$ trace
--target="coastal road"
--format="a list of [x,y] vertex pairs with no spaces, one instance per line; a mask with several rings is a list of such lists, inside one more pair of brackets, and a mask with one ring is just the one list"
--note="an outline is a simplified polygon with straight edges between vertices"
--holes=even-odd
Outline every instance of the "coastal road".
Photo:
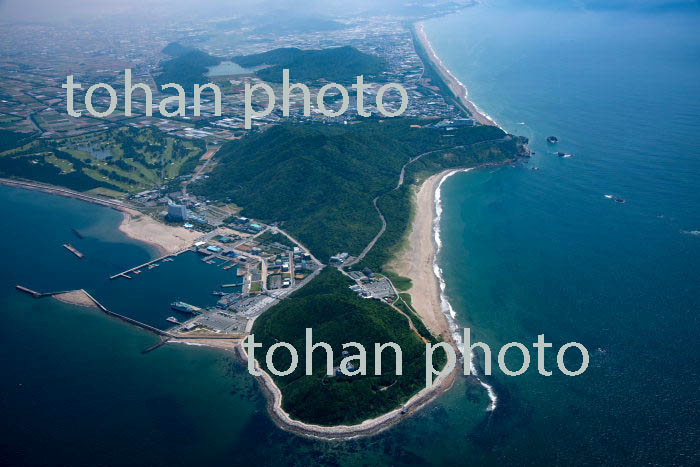
[[403,165],[400,172],[399,179],[395,187],[391,190],[378,196],[373,199],[373,205],[380,218],[382,225],[379,231],[360,254],[351,261],[343,265],[342,268],[350,267],[362,261],[364,258],[374,246],[384,233],[387,225],[385,217],[379,208],[377,203],[380,197],[397,190],[404,184],[405,178],[405,171],[408,165],[409,165],[425,156],[446,150],[461,149],[465,147],[462,145],[449,148],[443,148],[426,152],[413,157]]
[[499,139],[489,140],[477,142],[470,145],[461,145],[429,151],[418,155],[411,158],[402,166],[397,184],[393,189],[381,194],[373,199],[373,204],[375,209],[380,217],[382,225],[379,231],[360,254],[357,257],[341,266],[341,270],[355,265],[362,261],[379,239],[385,232],[387,224],[384,215],[378,207],[378,198],[398,189],[405,183],[405,172],[407,167],[411,164],[424,157],[438,152],[454,150],[486,143],[492,143],[504,140],[504,137]]

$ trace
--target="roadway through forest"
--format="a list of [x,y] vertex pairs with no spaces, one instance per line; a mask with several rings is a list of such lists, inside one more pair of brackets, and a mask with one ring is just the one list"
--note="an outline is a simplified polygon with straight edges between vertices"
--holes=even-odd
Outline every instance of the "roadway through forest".
[[383,196],[393,191],[397,190],[404,184],[405,178],[405,171],[408,165],[409,165],[423,157],[441,151],[464,148],[464,145],[448,148],[443,148],[426,152],[418,155],[410,159],[402,166],[397,184],[394,188],[384,193],[379,195],[373,199],[373,205],[380,218],[382,225],[379,231],[358,256],[351,261],[343,265],[342,269],[353,266],[363,260],[364,258],[374,246],[384,233],[387,225],[385,217],[378,206],[378,199]]

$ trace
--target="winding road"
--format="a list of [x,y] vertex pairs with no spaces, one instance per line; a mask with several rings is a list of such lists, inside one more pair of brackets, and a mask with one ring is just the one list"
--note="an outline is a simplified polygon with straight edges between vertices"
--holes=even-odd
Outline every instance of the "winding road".
[[387,225],[385,217],[379,208],[377,203],[380,197],[397,190],[404,184],[405,178],[405,171],[408,165],[409,165],[425,156],[442,151],[465,148],[463,145],[447,148],[443,148],[426,152],[413,157],[402,166],[397,184],[393,189],[379,195],[373,199],[373,205],[380,218],[382,225],[379,231],[359,255],[352,260],[344,264],[341,268],[342,270],[348,267],[351,267],[363,260],[365,256],[369,253],[379,239],[384,234]]

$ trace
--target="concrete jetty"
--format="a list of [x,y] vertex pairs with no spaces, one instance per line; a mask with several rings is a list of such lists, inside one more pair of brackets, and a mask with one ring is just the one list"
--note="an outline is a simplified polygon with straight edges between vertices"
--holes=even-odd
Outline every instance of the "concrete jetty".
[[[163,345],[169,341],[174,340],[188,341],[193,340],[239,340],[245,335],[231,335],[191,336],[175,335],[168,331],[160,329],[132,318],[114,312],[110,310],[84,289],[77,289],[85,294],[94,305],[106,314],[117,318],[128,323],[149,331],[162,337],[161,341],[143,351],[142,353],[147,353]],[[46,297],[63,294],[76,291],[76,290],[42,293],[20,285],[14,287],[19,291],[29,294],[36,298]]]
[[16,289],[29,294],[36,298],[38,298],[42,296],[42,294],[20,285],[15,285]]
[[128,275],[128,274],[140,269],[145,268],[151,265],[164,260],[175,257],[189,250],[189,248],[187,248],[174,253],[165,255],[142,264],[131,268],[113,275],[108,278],[111,280],[116,279],[122,277],[129,279],[133,278]]
[[71,245],[69,244],[63,244],[63,247],[70,251],[71,252],[76,256],[81,259],[85,258],[84,257],[84,254]]
[[49,292],[41,293],[20,285],[16,285],[15,288],[18,290],[29,294],[36,298],[46,297],[51,296],[63,294],[73,291],[61,291]]

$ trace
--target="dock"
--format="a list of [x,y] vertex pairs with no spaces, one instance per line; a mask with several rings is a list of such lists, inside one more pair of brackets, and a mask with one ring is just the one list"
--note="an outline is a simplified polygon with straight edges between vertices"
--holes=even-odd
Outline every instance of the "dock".
[[189,249],[184,249],[172,254],[168,254],[131,268],[121,272],[113,275],[108,278],[112,280],[122,277],[129,279],[133,278],[128,275],[131,273],[140,274],[140,270],[138,273],[136,271],[147,267],[159,262],[164,261],[169,262],[168,260],[172,261],[172,258],[181,254]]
[[84,257],[84,254],[71,245],[66,243],[62,246],[71,252],[76,256],[81,259],[85,258]]

